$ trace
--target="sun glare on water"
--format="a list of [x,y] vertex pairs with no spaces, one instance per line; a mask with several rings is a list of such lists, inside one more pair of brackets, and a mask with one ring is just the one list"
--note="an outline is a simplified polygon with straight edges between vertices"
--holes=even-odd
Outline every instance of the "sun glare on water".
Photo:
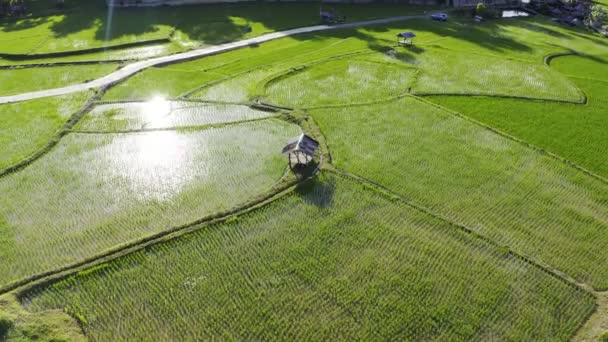
[[166,121],[167,117],[171,114],[172,110],[172,103],[169,101],[159,96],[158,96],[142,104],[142,118],[148,127],[149,126],[154,127],[155,124],[159,122]]
[[127,179],[128,187],[143,200],[149,199],[160,200],[169,200],[180,192],[192,179],[196,175],[192,147],[189,139],[176,131],[164,131],[162,132],[152,132],[129,134],[120,138],[125,140],[120,142],[122,152],[115,162],[120,165],[114,171]]
[[[121,176],[126,178],[131,191],[135,192],[143,200],[149,199],[158,200],[169,200],[181,191],[197,175],[194,155],[201,151],[194,151],[187,134],[171,130],[167,131],[156,131],[127,134],[119,138],[120,152],[114,163],[118,164],[114,171]],[[171,102],[159,97],[157,97],[143,104],[144,121],[149,124],[146,128],[153,128],[155,122],[162,121],[171,113]]]

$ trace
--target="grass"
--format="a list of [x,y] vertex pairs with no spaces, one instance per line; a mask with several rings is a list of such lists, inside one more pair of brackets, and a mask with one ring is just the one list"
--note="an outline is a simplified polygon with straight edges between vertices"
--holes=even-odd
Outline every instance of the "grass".
[[608,124],[605,119],[605,115],[608,110],[608,102],[605,98],[608,88],[608,82],[599,81],[608,79],[606,64],[581,57],[560,57],[552,61],[552,67],[564,74],[574,76],[570,78],[587,94],[588,101],[587,105],[575,105],[538,101],[486,98],[438,97],[429,97],[429,100],[473,118],[568,159],[604,177],[608,177],[608,156],[606,146],[608,146]]
[[44,147],[49,141],[53,140],[58,132],[74,113],[75,114],[92,94],[87,92],[15,103],[0,105],[0,170],[16,164]]
[[[244,101],[248,99],[250,94],[254,92],[256,83],[273,74],[286,68],[366,48],[367,43],[354,39],[350,39],[348,33],[341,33],[334,37],[322,37],[306,36],[311,39],[302,40],[293,38],[287,38],[266,43],[260,46],[241,49],[227,53],[203,58],[193,61],[155,68],[148,69],[134,76],[112,88],[105,94],[104,100],[142,99],[149,99],[160,95],[166,97],[176,97],[205,85],[208,86],[190,95],[193,98],[215,100]],[[258,75],[246,74],[256,71]]]
[[173,72],[165,68],[150,68],[120,84],[110,89],[102,99],[110,101],[130,99],[141,99],[146,100],[158,97],[176,97],[183,93],[204,83],[216,80],[222,76],[215,74],[210,74],[203,72],[198,73],[192,72]]
[[174,102],[158,99],[147,102],[122,103],[99,105],[85,116],[74,129],[81,131],[118,131],[174,128],[211,125],[266,118],[274,114],[273,113],[256,110],[246,106],[202,103],[196,102]]
[[75,341],[85,341],[86,339],[82,334],[80,326],[66,313],[61,310],[49,310],[42,313],[33,313],[26,311],[12,294],[0,297],[0,339],[12,341],[30,341],[34,340],[44,342]]
[[296,126],[274,119],[269,121],[250,123],[203,130],[186,130],[117,134],[70,134],[63,138],[57,147],[36,162],[20,172],[0,179],[0,253],[0,284],[5,285],[10,282],[70,264],[99,253],[118,245],[197,220],[220,211],[231,209],[271,189],[281,176],[286,164],[279,152],[283,143],[301,130]]
[[[112,88],[51,151],[23,169],[0,179],[0,286],[90,258],[133,241],[237,207],[270,191],[285,174],[286,160],[278,153],[286,140],[304,130],[329,143],[329,163],[386,188],[382,191],[324,170],[316,181],[263,207],[180,238],[150,246],[27,295],[23,303],[33,316],[26,316],[0,301],[0,328],[20,338],[20,325],[64,311],[81,323],[90,340],[243,339],[568,340],[590,313],[597,298],[549,273],[563,274],[596,289],[608,289],[608,237],[608,184],[562,162],[426,102],[431,100],[573,161],[603,176],[608,170],[605,159],[606,65],[608,43],[584,31],[559,26],[542,17],[476,23],[455,14],[447,24],[426,19],[291,37],[191,61],[147,69]],[[153,56],[318,22],[318,4],[235,4],[117,11],[109,31],[104,3],[68,1],[67,13],[0,22],[0,49],[19,49],[35,54],[170,37],[171,43],[59,58],[35,59],[39,62],[72,61]],[[52,140],[86,94],[0,106],[0,164],[13,165]],[[352,21],[370,17],[418,13],[423,9],[399,5],[344,6],[335,6]],[[256,100],[300,108],[287,115],[257,111],[246,105]],[[414,48],[395,48],[395,34],[413,30],[417,35]],[[542,63],[548,54],[573,50],[590,55],[552,59],[550,67]],[[456,95],[386,100],[403,93]],[[469,235],[448,220],[474,231]],[[588,104],[558,103],[582,101],[583,90]],[[409,204],[426,208],[429,214],[413,209]],[[506,99],[511,95],[542,100]],[[59,77],[47,77],[39,83],[57,81]],[[83,70],[68,76],[88,77]],[[274,116],[300,123],[303,129]]]
[[445,340],[495,339],[526,340],[565,340],[572,334],[581,320],[594,306],[593,297],[506,253],[440,221],[387,198],[357,183],[334,176],[322,176],[316,183],[263,208],[223,224],[208,227],[194,234],[133,254],[70,278],[27,297],[28,309],[35,312],[63,308],[85,319],[84,331],[92,340],[205,339],[221,336],[228,339],[357,339],[361,338]]
[[[577,31],[571,32],[545,22],[544,19],[512,20],[473,26],[463,18],[445,25],[424,20],[413,20],[400,23],[349,30],[334,31],[288,38],[197,60],[144,71],[109,91],[104,99],[109,100],[134,99],[147,99],[160,95],[174,97],[193,91],[188,97],[200,99],[243,102],[264,93],[256,83],[266,81],[273,75],[338,56],[356,52],[384,52],[388,57],[374,61],[386,63],[382,67],[388,68],[398,65],[408,68],[406,72],[418,69],[419,73],[411,88],[418,94],[465,94],[514,96],[576,102],[583,101],[583,95],[572,81],[542,63],[544,56],[552,52],[564,52],[571,48],[608,52],[608,46],[596,42],[594,37]],[[416,49],[394,48],[394,34],[405,30],[414,30],[418,36]],[[299,78],[307,75],[329,73],[342,67],[336,61],[317,65],[292,77],[293,86],[297,86]],[[304,94],[320,84],[330,88],[328,81],[303,80],[301,89],[294,89],[291,94]],[[550,34],[561,35],[561,41],[550,38],[545,44],[533,39]],[[361,90],[361,98],[367,97],[377,99],[377,95]],[[308,106],[314,105],[315,97],[308,98]],[[349,88],[348,83],[342,80],[339,85]],[[289,79],[284,77],[275,87]],[[488,40],[496,43],[490,47]],[[463,35],[455,35],[457,29]],[[344,58],[351,62],[354,57]],[[327,69],[322,72],[323,64]],[[350,82],[357,83],[351,77]],[[570,45],[563,45],[566,40]],[[462,50],[455,49],[459,45]]]
[[267,99],[272,103],[294,107],[346,104],[367,98],[380,99],[393,97],[407,92],[414,82],[417,71],[413,68],[406,68],[401,65],[367,60],[363,57],[354,59],[350,58],[336,59],[278,76],[270,80],[266,85]]
[[[0,20],[0,53],[27,54],[40,54],[80,50],[160,39],[169,38],[184,49],[240,39],[288,28],[319,24],[318,14],[319,8],[318,3],[278,3],[216,4],[201,6],[149,8],[133,10],[116,10],[110,16],[104,2],[84,1],[67,1],[67,9],[62,13],[16,20]],[[397,15],[420,14],[431,8],[422,6],[372,5],[356,6],[335,4],[331,6],[352,21]],[[247,25],[253,29],[248,34],[244,29]],[[53,0],[46,3],[52,6]]]
[[608,288],[608,271],[603,265],[608,262],[606,230],[608,226],[608,185],[588,176],[565,164],[496,134],[486,129],[411,98],[404,99],[380,105],[312,111],[312,115],[318,122],[328,142],[334,162],[337,166],[369,179],[386,187],[410,200],[454,221],[467,226],[492,240],[509,246],[519,252],[558,269],[580,281],[601,289]]
[[154,44],[139,47],[127,48],[115,50],[110,50],[99,52],[81,54],[77,54],[69,56],[46,58],[16,59],[0,59],[0,65],[5,66],[13,66],[37,64],[47,64],[71,62],[97,62],[120,61],[126,61],[144,59],[170,54],[182,51],[183,47],[173,41],[168,43]]
[[452,53],[439,49],[430,49],[416,58],[418,59],[413,63],[420,63],[421,74],[414,88],[417,94],[464,94],[510,96],[514,96],[576,102],[584,102],[584,96],[571,81],[544,65],[539,64],[525,63],[517,61],[463,53]]
[[2,85],[0,92],[0,96],[11,95],[27,92],[61,87],[86,82],[108,74],[117,69],[117,64],[99,64],[97,65],[65,66],[59,67],[31,68],[24,68],[0,70],[0,82]]

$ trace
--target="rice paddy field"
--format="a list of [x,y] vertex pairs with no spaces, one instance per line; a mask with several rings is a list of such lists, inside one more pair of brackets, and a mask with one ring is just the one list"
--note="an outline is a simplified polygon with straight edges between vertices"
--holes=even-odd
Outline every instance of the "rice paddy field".
[[[108,87],[0,105],[0,340],[182,341],[216,339],[249,340],[390,340],[597,341],[608,333],[608,126],[608,41],[585,30],[561,26],[542,16],[478,22],[452,11],[448,23],[433,22],[421,14],[435,7],[382,5],[334,5],[348,22],[399,15],[412,16],[397,22],[290,36],[196,59],[148,68]],[[104,76],[133,61],[318,23],[318,4],[255,3],[107,11],[103,3],[68,1],[60,12],[48,0],[32,1],[28,17],[0,20],[0,97],[76,84]],[[307,168],[291,168],[281,148],[304,132],[319,141],[319,151]],[[408,31],[417,33],[412,47],[397,46],[395,34]]]
[[54,88],[69,85],[81,83],[103,76],[117,69],[117,65],[109,64],[101,64],[97,65],[88,65],[68,66],[33,68],[0,69],[0,83],[2,87],[0,91],[0,96],[11,95],[27,92]]
[[[124,339],[145,339],[152,334],[162,339],[202,339],[214,337],[241,339],[329,339],[337,338],[435,339],[566,339],[576,326],[577,316],[586,314],[594,304],[593,297],[508,254],[436,219],[375,192],[354,181],[335,176],[322,176],[316,181],[260,210],[227,223],[207,227],[199,232],[72,277],[54,285],[39,296],[26,300],[29,310],[68,307],[69,312],[87,318],[86,332],[93,340]],[[559,323],[554,320],[552,311],[560,311]],[[148,322],[145,326],[126,322]]]
[[59,133],[72,116],[78,112],[92,94],[87,92],[83,92],[62,96],[0,105],[0,170],[3,170],[22,161],[43,148],[51,141],[56,140]]

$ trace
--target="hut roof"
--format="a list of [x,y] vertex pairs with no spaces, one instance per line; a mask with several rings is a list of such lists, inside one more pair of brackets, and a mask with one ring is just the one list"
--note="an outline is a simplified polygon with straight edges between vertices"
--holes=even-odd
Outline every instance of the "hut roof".
[[407,38],[408,39],[416,37],[416,35],[412,32],[403,32],[398,34],[397,33],[397,37],[403,38]]
[[314,154],[319,145],[319,142],[309,136],[305,134],[301,134],[300,136],[289,141],[287,145],[282,149],[282,154],[286,154],[294,152],[301,152],[309,156],[314,156]]

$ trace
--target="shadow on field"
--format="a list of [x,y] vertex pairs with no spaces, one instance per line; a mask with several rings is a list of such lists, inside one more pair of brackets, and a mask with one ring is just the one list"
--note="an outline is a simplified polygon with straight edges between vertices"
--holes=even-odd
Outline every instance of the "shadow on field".
[[[319,24],[319,3],[270,3],[262,2],[214,4],[174,7],[108,9],[103,0],[80,1],[76,0],[67,0],[63,18],[55,17],[34,18],[17,21],[0,21],[0,32],[16,31],[46,25],[57,38],[74,35],[76,41],[80,32],[88,31],[83,39],[90,39],[92,31],[95,40],[102,41],[130,36],[136,41],[138,36],[162,31],[169,32],[173,29],[182,33],[190,39],[205,44],[216,44],[245,38],[251,26],[255,34],[304,26]],[[447,39],[475,44],[482,48],[497,52],[517,51],[525,53],[533,51],[529,46],[504,34],[506,28],[513,26],[532,32],[538,32],[565,40],[581,37],[604,45],[608,44],[600,39],[585,35],[580,29],[564,27],[546,20],[537,21],[524,19],[491,20],[480,24],[475,23],[467,17],[455,13],[449,22],[438,22],[425,18],[384,25],[376,25],[354,30],[332,30],[310,35],[293,36],[294,39],[309,39],[316,36],[331,37],[351,37],[366,42],[371,50],[384,51],[396,44],[395,34],[404,31],[416,32],[416,41]],[[324,4],[323,8],[334,8],[336,12],[347,17],[347,22],[400,15],[413,15],[434,11],[434,7],[398,5],[393,4],[355,5]],[[44,8],[53,8],[56,0],[32,0],[33,5],[42,13]],[[568,29],[570,34],[563,33],[564,29]]]
[[295,191],[295,193],[307,203],[320,208],[324,208],[331,207],[333,204],[334,195],[336,186],[334,182],[320,180],[317,176],[298,185]]

